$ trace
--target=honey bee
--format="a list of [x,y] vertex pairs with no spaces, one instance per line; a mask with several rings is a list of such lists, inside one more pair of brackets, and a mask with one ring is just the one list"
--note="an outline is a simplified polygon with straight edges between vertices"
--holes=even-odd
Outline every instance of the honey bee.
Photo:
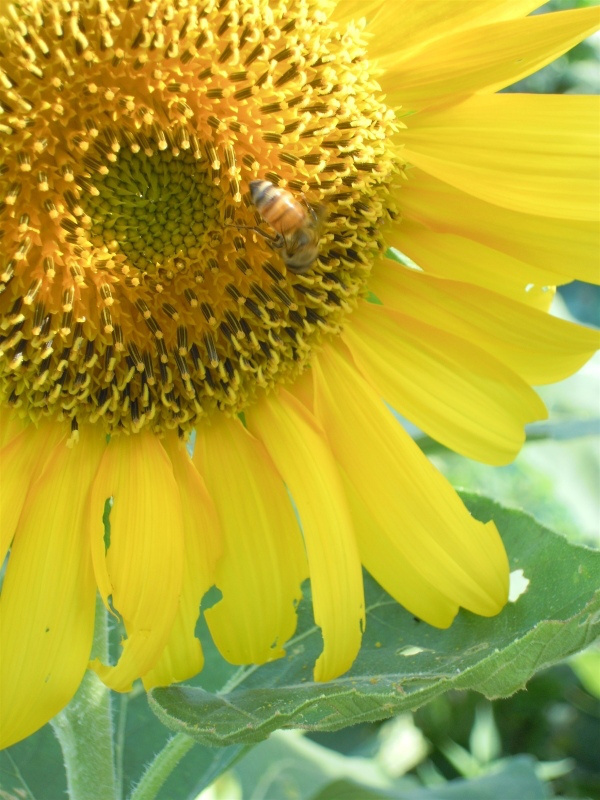
[[308,271],[319,254],[319,243],[325,220],[324,208],[320,206],[314,207],[298,202],[291,193],[266,180],[256,180],[249,183],[253,203],[263,220],[275,231],[276,235],[272,237],[257,227],[252,228],[267,241],[270,247],[278,253],[289,270],[297,274],[302,274]]

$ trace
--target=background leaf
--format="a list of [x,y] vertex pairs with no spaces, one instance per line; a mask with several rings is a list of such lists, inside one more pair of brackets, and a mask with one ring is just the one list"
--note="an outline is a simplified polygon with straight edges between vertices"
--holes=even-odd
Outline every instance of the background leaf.
[[485,619],[462,611],[449,631],[440,631],[419,622],[395,603],[373,580],[366,576],[367,628],[361,652],[350,672],[335,681],[319,685],[311,681],[312,666],[321,648],[320,634],[313,624],[306,601],[302,604],[298,633],[289,644],[287,658],[259,668],[239,669],[221,693],[201,687],[180,686],[154,690],[148,699],[154,711],[167,726],[187,733],[206,745],[258,742],[275,729],[289,727],[326,731],[365,721],[381,719],[417,707],[451,689],[474,689],[491,698],[507,696],[523,686],[535,672],[590,644],[600,629],[598,586],[600,554],[569,543],[520,511],[505,509],[488,499],[469,494],[464,499],[475,517],[483,521],[494,519],[504,539],[513,570],[522,570],[529,583],[528,589],[497,618]]
[[432,787],[423,787],[415,777],[391,778],[381,763],[380,752],[369,758],[344,756],[307,739],[296,731],[279,731],[253,749],[251,754],[240,761],[231,774],[235,782],[239,798],[273,800],[290,797],[296,800],[455,800],[496,800],[500,798],[526,800],[541,800],[549,796],[549,790],[535,772],[540,768],[535,759],[525,756],[508,758],[487,767],[485,772],[467,780],[456,780],[443,784],[438,780]]
[[493,467],[477,463],[442,448],[432,441],[418,439],[434,463],[453,485],[492,497],[504,505],[524,508],[545,525],[566,535],[572,540],[598,547],[600,526],[598,487],[600,483],[598,401],[600,382],[600,352],[576,374],[559,384],[542,387],[538,390],[549,410],[550,420],[528,426],[528,442],[512,464],[502,467]]
[[46,725],[40,731],[14,746],[0,752],[0,786],[9,798],[13,797],[23,800],[66,797],[66,782],[61,750],[50,725]]
[[254,747],[249,755],[239,761],[233,772],[240,789],[240,796],[244,798],[293,798],[297,800],[310,800],[321,791],[341,780],[347,780],[356,792],[359,787],[364,792],[366,787],[377,790],[393,787],[409,789],[416,788],[418,784],[414,777],[391,781],[374,758],[350,756],[345,756],[310,740],[298,731],[277,731],[262,743]]
[[539,780],[535,773],[533,759],[525,757],[518,757],[508,760],[496,771],[491,774],[468,780],[456,780],[443,785],[430,788],[374,790],[365,788],[344,780],[338,781],[313,796],[312,800],[497,800],[501,798],[519,798],[519,800],[543,800],[550,796],[547,786]]
[[[7,798],[22,800],[57,800],[67,796],[67,785],[60,746],[49,724],[24,741],[0,752],[0,798],[4,799],[2,792],[7,792]],[[122,718],[124,725],[121,740],[116,743],[117,756],[122,762],[123,796],[127,796],[133,786],[140,778],[145,766],[165,744],[171,734],[160,725],[149,709],[144,691],[134,691],[129,695],[113,695],[116,723]],[[245,750],[243,745],[220,748],[204,747],[197,743],[182,760],[166,782],[159,795],[160,800],[191,800],[232,765]]]
[[[156,719],[149,709],[145,693],[141,690],[130,696],[126,695],[122,697],[126,722],[122,747],[124,796],[128,795],[132,787],[140,778],[145,766],[164,746],[170,735],[162,726],[156,724]],[[184,757],[169,777],[159,794],[159,798],[175,798],[179,800],[193,798],[233,764],[246,749],[241,745],[234,745],[224,748],[215,748],[196,745]],[[119,696],[112,695],[119,702]]]

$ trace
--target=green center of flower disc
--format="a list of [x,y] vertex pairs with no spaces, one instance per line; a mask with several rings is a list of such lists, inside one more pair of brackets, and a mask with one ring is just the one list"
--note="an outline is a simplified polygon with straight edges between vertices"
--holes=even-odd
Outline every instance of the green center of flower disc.
[[[1,83],[0,103],[6,111],[0,132],[7,157],[0,174],[2,252],[0,294],[1,332],[0,391],[22,414],[37,419],[48,414],[78,422],[102,422],[108,432],[177,429],[186,432],[212,412],[239,413],[262,392],[298,377],[323,337],[335,335],[366,287],[373,259],[382,245],[379,230],[390,217],[390,187],[400,166],[389,142],[396,125],[368,71],[360,26],[340,27],[305,0],[221,0],[190,4],[81,3],[76,8],[57,3],[24,2],[0,17]],[[299,202],[309,216],[316,207],[325,210],[314,261],[302,275],[289,268],[272,241],[276,233],[254,204],[248,187],[253,180],[267,181]]]
[[218,191],[208,180],[206,165],[195,160],[192,154],[185,152],[174,158],[172,151],[158,151],[149,157],[142,153],[123,150],[113,168],[105,175],[98,176],[92,184],[98,193],[82,195],[82,206],[93,222],[89,230],[89,240],[97,249],[124,254],[127,262],[142,273],[171,279],[176,271],[191,268],[195,264],[198,277],[202,272],[199,265],[205,261],[212,244],[220,241],[218,217]]

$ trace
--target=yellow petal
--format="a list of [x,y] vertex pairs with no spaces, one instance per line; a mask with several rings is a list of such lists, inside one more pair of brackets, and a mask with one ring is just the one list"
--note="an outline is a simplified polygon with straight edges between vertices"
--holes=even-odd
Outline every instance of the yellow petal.
[[397,193],[404,217],[436,232],[453,234],[476,241],[507,255],[543,270],[551,269],[571,280],[577,279],[600,284],[598,257],[600,250],[600,226],[595,222],[584,222],[565,220],[558,222],[554,219],[519,213],[487,203],[440,181],[420,170],[410,170],[410,179],[404,190]]
[[525,15],[543,4],[540,0],[396,0],[383,4],[379,12],[369,22],[368,30],[375,37],[369,53],[374,57],[390,56],[389,60],[381,61],[387,67],[393,65],[393,56],[413,51],[427,45],[433,41],[441,41],[457,32]]
[[61,710],[72,698],[83,676],[90,654],[94,626],[95,590],[88,540],[82,532],[89,512],[88,493],[104,447],[104,437],[85,425],[80,431],[80,442],[71,449],[62,441],[53,447],[45,469],[37,473],[20,520],[8,564],[0,601],[0,709],[1,747],[6,747],[34,732]]
[[0,413],[0,448],[6,446],[10,441],[18,436],[22,431],[28,427],[28,423],[17,417],[15,413],[11,413],[6,407],[3,407],[2,415]]
[[215,502],[223,533],[225,554],[217,566],[216,582],[224,597],[204,613],[212,636],[223,657],[235,664],[262,663],[284,656],[284,644],[295,631],[297,621],[295,608],[302,595],[300,585],[308,573],[300,531],[284,485],[262,444],[251,436],[237,419],[222,418],[198,430],[193,460],[205,478],[209,491]]
[[68,428],[55,423],[43,423],[37,428],[31,424],[24,428],[19,425],[13,427],[10,434],[6,437],[7,442],[0,451],[0,474],[1,478],[0,497],[0,564],[3,562],[14,535],[31,483],[42,474],[58,443],[67,438]]
[[[123,650],[116,666],[110,667],[102,664],[96,659],[91,665],[107,686],[118,691],[129,691],[133,681],[153,668],[169,639],[182,588],[183,560],[183,521],[180,496],[170,462],[159,440],[152,433],[139,433],[131,436],[119,436],[112,438],[106,449],[92,490],[90,521],[91,548],[97,583],[105,603],[112,594],[112,606],[122,617],[128,636],[123,645]],[[106,554],[102,518],[105,501],[109,497],[114,497],[110,517],[110,545]]]
[[203,596],[215,581],[215,565],[222,551],[222,544],[216,510],[202,478],[190,459],[185,445],[176,434],[167,434],[161,442],[170,460],[182,503],[184,546],[185,553],[182,592],[168,642],[154,668],[143,676],[143,682],[146,689],[158,686],[163,686],[192,677],[202,670],[204,660],[199,639],[195,635],[195,628],[200,612],[200,603]]
[[288,391],[297,399],[312,413],[313,411],[313,383],[311,373],[309,369],[304,371],[300,377],[295,380],[293,384],[289,387]]
[[281,390],[250,409],[247,415],[249,429],[262,440],[289,489],[296,505],[302,526],[309,564],[315,621],[322,631],[324,648],[315,665],[314,678],[318,681],[330,680],[348,670],[359,651],[364,623],[364,599],[360,559],[343,487],[325,435],[308,410],[285,390]]
[[340,25],[345,25],[353,21],[357,21],[362,18],[372,19],[378,9],[385,4],[385,0],[337,0],[335,7],[330,17]]
[[[392,106],[401,105],[400,116],[407,112],[446,102],[451,98],[484,90],[488,93],[497,91],[525,77],[550,63],[595,31],[600,23],[600,16],[595,8],[542,14],[519,19],[512,19],[459,31],[430,42],[417,52],[397,52],[382,61],[382,66],[387,70],[379,81],[387,96],[386,102]],[[391,37],[399,37],[395,32],[387,34]]]
[[[411,438],[395,420],[374,391],[351,364],[341,342],[336,341],[323,349],[314,363],[315,397],[315,414],[325,429],[341,470],[377,525],[387,534],[387,543],[377,545],[397,548],[410,566],[429,584],[445,595],[449,601],[485,616],[497,614],[508,599],[508,563],[502,543],[493,523],[482,524],[471,517],[450,485],[425,457]],[[343,414],[338,410],[343,400]]]
[[444,593],[427,581],[406,557],[408,542],[399,535],[399,528],[382,528],[375,520],[349,480],[344,477],[344,483],[354,523],[362,563],[369,572],[386,591],[399,603],[411,613],[428,624],[441,628],[449,628],[459,609],[458,604],[447,597]]
[[550,316],[539,310],[468,283],[443,280],[401,267],[387,259],[386,266],[377,270],[371,283],[372,290],[386,305],[403,314],[440,329],[440,338],[447,333],[473,342],[509,367],[530,384],[541,384],[561,380],[579,369],[600,346],[600,332]]
[[453,450],[476,460],[497,465],[509,463],[519,451],[525,439],[524,424],[546,416],[545,406],[533,390],[515,374],[470,342],[382,306],[362,302],[342,335],[361,371],[368,378],[384,399],[403,415],[431,436]]
[[421,113],[411,118],[409,129],[402,132],[403,154],[409,162],[454,187],[490,203],[523,213],[562,219],[597,222],[600,191],[600,149],[598,145],[600,129],[600,98],[583,96],[497,94],[474,96],[459,105],[428,113]]
[[[384,233],[386,244],[398,250],[401,256],[406,256],[426,273],[478,285],[520,300],[524,298],[529,287],[533,285],[541,287],[564,284],[570,280],[567,276],[531,265],[484,244],[457,234],[433,231],[410,219],[403,219],[400,225]],[[377,264],[388,264],[387,259]]]

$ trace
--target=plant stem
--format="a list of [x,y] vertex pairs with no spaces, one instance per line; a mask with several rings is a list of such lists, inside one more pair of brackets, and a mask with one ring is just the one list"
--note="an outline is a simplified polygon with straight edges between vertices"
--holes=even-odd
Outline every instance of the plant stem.
[[[87,670],[78,691],[68,706],[52,720],[52,726],[61,746],[67,777],[69,800],[118,800],[120,793],[116,787],[113,751],[113,729],[110,692],[93,672]],[[108,627],[107,612],[98,596],[96,607],[96,617],[92,657],[99,657],[105,664],[108,660]]]
[[125,749],[125,737],[127,714],[131,693],[122,693],[119,698],[119,710],[117,716],[115,743],[115,770],[117,786],[122,788],[119,796],[119,800],[121,799],[124,784],[123,761]]
[[195,744],[194,739],[182,733],[178,733],[169,740],[163,749],[154,759],[148,767],[128,800],[153,800],[166,780],[180,761]]

